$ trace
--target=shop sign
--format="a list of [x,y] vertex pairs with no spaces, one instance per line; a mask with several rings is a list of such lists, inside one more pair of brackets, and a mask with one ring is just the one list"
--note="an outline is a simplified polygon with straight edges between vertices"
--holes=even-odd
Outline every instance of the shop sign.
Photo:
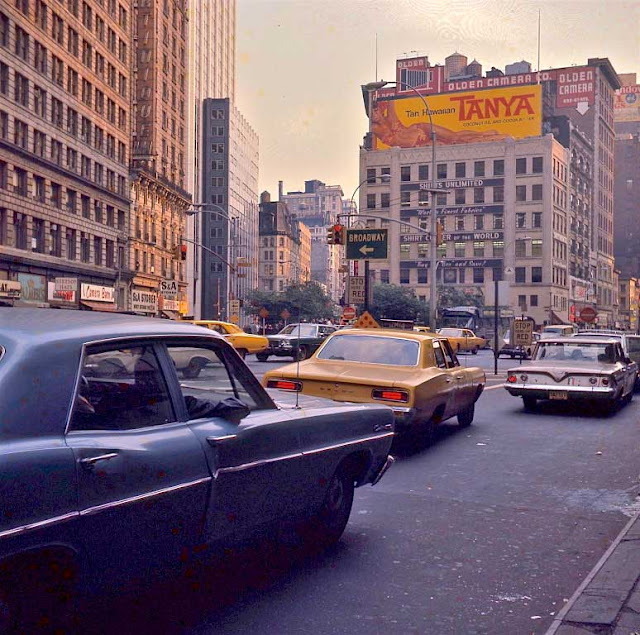
[[5,298],[19,299],[21,295],[21,283],[16,281],[8,280],[0,280],[0,297]]
[[115,289],[111,287],[102,286],[85,283],[81,283],[81,294],[80,299],[84,301],[90,301],[115,303]]
[[160,293],[163,298],[175,299],[177,295],[179,290],[177,281],[173,280],[162,280],[160,283]]
[[21,285],[21,300],[25,302],[36,303],[47,303],[47,298],[46,277],[39,275],[22,273],[18,273],[18,280]]
[[57,277],[55,280],[55,291],[77,291],[78,282],[78,278],[70,278]]
[[151,313],[155,314],[158,310],[158,293],[133,289],[131,292],[131,309],[138,312]]
[[[464,259],[456,260],[449,259],[445,260],[438,260],[444,268],[491,268],[502,267],[503,260],[499,259]],[[424,269],[430,268],[430,260],[419,260],[417,261],[400,261],[400,268],[403,269],[413,268]]]
[[48,282],[48,297],[49,301],[75,304],[77,301],[78,278],[55,278],[55,283]]

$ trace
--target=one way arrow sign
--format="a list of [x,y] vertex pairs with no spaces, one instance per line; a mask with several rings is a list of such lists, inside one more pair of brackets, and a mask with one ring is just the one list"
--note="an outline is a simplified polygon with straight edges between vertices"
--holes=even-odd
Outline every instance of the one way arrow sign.
[[388,229],[370,228],[372,229],[348,229],[346,233],[346,258],[351,260],[372,259],[387,259],[388,255]]

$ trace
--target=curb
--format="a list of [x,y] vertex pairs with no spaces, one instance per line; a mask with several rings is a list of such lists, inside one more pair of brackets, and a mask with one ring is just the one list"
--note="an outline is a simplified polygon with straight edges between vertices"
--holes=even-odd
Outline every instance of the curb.
[[[634,525],[640,518],[640,511],[631,518],[593,568],[589,573],[554,619],[551,625],[544,635],[554,635],[563,624],[563,622],[587,588],[594,580],[598,574],[604,567],[631,530]],[[628,598],[629,594],[635,583],[619,602],[619,607],[616,614],[618,616]],[[573,624],[579,624],[583,622],[577,620],[568,621]]]

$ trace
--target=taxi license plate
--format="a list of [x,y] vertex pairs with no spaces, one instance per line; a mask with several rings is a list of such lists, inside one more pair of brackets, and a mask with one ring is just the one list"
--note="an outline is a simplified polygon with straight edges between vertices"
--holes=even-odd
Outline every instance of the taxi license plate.
[[567,400],[568,396],[567,391],[550,391],[549,394],[549,399],[554,400]]

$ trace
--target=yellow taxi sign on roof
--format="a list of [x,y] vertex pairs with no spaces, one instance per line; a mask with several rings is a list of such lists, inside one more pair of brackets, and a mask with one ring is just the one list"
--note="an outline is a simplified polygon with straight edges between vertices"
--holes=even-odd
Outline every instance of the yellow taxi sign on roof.
[[353,325],[354,328],[381,328],[380,326],[368,311],[364,311]]

